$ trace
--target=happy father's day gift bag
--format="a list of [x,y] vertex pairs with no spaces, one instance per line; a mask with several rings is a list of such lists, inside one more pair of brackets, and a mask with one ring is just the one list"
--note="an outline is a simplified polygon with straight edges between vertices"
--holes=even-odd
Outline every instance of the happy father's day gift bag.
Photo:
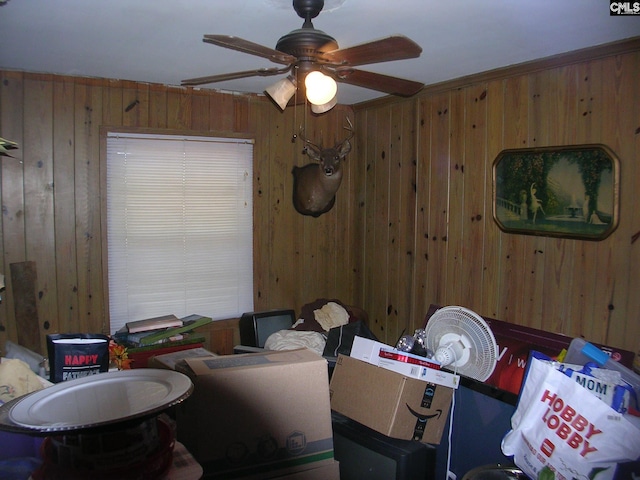
[[515,464],[532,479],[575,479],[608,480],[613,479],[617,463],[633,461],[640,457],[640,429],[604,402],[590,393],[581,385],[558,370],[538,352],[532,352],[516,410],[511,419],[511,429],[502,440],[502,451],[507,456],[512,456]]
[[93,334],[80,333],[76,334],[47,334],[47,348],[49,357],[50,373],[50,381],[54,383],[81,378],[91,375],[107,372],[109,368],[109,337],[102,334]]

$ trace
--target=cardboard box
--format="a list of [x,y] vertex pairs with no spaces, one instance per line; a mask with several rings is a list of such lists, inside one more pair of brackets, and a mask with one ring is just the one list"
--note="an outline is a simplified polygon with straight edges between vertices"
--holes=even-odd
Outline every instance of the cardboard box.
[[[444,371],[439,369],[437,364],[423,357],[404,352],[399,352],[386,344],[369,339],[355,336],[350,356],[368,363],[388,369],[400,374],[415,378],[447,387],[457,389],[460,383],[460,379],[459,375]],[[432,365],[436,368],[431,368],[426,365]]]
[[457,389],[460,383],[460,379],[459,375],[442,370],[424,366],[411,362],[407,354],[399,355],[387,349],[381,349],[378,361],[378,366],[410,377],[450,388]]
[[169,353],[154,355],[148,361],[148,368],[170,369],[170,370],[187,371],[185,359],[190,358],[204,358],[214,357],[217,355],[201,347],[177,351]]
[[337,412],[390,437],[408,440],[414,439],[428,444],[439,444],[446,426],[447,417],[453,394],[453,389],[400,374],[351,357],[340,355],[332,375],[330,386],[331,408]]
[[353,341],[352,348],[350,352],[350,356],[374,365],[378,365],[380,348],[390,348],[390,346],[386,344],[359,336],[355,336]]
[[202,465],[208,478],[238,478],[258,474],[264,479],[323,466],[328,462],[333,462],[333,445],[327,361],[307,348],[288,351],[265,351],[260,353],[184,359],[195,387],[193,395],[176,408],[178,438]]

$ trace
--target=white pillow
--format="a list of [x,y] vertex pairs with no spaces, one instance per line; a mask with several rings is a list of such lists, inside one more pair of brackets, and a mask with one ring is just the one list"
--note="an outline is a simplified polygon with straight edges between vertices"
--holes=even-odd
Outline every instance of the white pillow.
[[326,341],[325,337],[321,333],[313,331],[281,330],[270,335],[265,342],[265,349],[270,350],[292,350],[300,348],[308,348],[314,351],[320,355],[322,355]]

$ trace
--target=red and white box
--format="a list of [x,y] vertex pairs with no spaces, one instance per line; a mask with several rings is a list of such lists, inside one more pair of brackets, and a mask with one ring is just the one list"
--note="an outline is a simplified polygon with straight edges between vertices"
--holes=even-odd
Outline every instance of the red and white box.
[[390,370],[408,377],[430,382],[457,390],[460,381],[459,375],[442,370],[436,361],[405,352],[401,352],[386,344],[356,336],[353,343],[350,356],[365,362]]

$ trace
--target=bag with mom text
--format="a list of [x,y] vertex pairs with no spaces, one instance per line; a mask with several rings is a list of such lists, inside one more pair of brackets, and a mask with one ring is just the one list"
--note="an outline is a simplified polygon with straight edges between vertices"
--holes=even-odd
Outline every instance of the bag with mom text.
[[511,429],[502,440],[502,452],[507,456],[513,456],[514,463],[531,479],[550,480],[576,479],[609,480],[614,478],[617,464],[637,460],[640,456],[640,428],[594,395],[581,385],[558,370],[547,357],[537,352],[532,352],[516,409],[511,419]]

